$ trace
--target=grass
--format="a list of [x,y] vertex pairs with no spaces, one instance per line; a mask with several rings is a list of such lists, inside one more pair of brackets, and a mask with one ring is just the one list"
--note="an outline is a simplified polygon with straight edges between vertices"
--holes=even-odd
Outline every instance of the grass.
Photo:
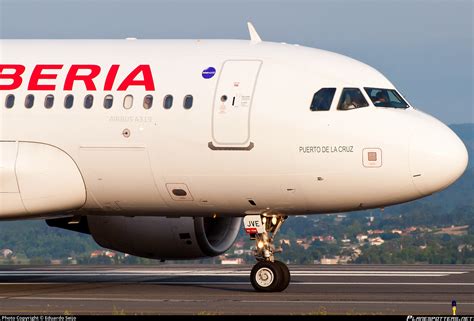
[[125,310],[123,309],[117,308],[114,304],[113,308],[112,315],[126,315]]

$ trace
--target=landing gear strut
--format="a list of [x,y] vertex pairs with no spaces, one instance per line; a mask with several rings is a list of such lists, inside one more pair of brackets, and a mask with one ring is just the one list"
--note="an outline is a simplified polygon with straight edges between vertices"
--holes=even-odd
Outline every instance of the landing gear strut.
[[290,282],[290,273],[288,267],[282,262],[275,260],[274,254],[281,251],[281,249],[276,249],[274,243],[274,237],[287,217],[280,215],[249,215],[244,218],[245,228],[251,239],[256,241],[256,245],[255,256],[258,262],[252,269],[250,278],[251,283],[255,290],[262,292],[280,292],[286,289]]

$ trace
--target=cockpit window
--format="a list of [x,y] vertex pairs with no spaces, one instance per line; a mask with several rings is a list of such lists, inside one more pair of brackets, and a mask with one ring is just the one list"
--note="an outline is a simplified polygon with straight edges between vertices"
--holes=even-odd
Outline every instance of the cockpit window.
[[360,89],[356,88],[344,88],[342,92],[341,97],[338,104],[338,110],[347,110],[369,106]]
[[312,111],[326,111],[330,109],[336,89],[337,88],[322,88],[314,94],[311,104],[310,109]]
[[365,90],[376,107],[402,108],[408,108],[409,106],[404,99],[400,96],[396,90],[392,89],[370,88],[364,87]]

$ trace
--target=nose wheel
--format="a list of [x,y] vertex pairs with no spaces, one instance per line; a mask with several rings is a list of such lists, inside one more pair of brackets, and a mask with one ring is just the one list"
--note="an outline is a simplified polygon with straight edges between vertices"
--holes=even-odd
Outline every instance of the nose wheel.
[[256,249],[254,253],[258,262],[252,268],[250,277],[251,283],[255,290],[261,292],[280,292],[286,289],[289,285],[291,276],[288,267],[282,262],[274,259],[274,254],[281,251],[281,249],[275,249],[274,242],[274,238],[286,217],[279,215],[274,215],[268,216],[264,215],[250,215],[245,217],[244,221],[246,232],[250,234],[250,238],[256,241]]
[[251,283],[255,290],[262,292],[280,292],[286,289],[290,282],[290,273],[288,268],[283,262],[277,261],[272,262],[270,261],[260,261],[252,267],[251,276]]

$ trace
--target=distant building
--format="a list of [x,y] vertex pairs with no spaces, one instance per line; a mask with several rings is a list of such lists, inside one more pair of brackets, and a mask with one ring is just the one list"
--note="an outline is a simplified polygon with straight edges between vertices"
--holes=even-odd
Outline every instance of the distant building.
[[306,250],[310,247],[310,244],[309,244],[307,239],[305,238],[301,238],[303,239],[297,239],[296,241],[297,245],[301,246],[302,247]]
[[473,250],[473,245],[469,244],[460,244],[457,248],[458,252],[462,252],[465,249],[471,251]]
[[92,252],[91,251],[90,258],[96,258],[101,256],[105,256],[110,258],[114,258],[116,255],[116,253],[112,251],[106,250],[96,250]]
[[403,231],[404,234],[406,234],[416,231],[417,229],[417,228],[413,226],[411,227],[405,228]]
[[280,239],[280,243],[281,245],[285,244],[286,245],[291,246],[291,241],[288,239]]
[[91,251],[90,258],[95,258],[101,256],[103,251],[99,250],[96,250],[92,252]]
[[228,265],[243,264],[244,262],[242,258],[225,258],[227,259],[222,259],[221,262],[222,265]]
[[400,235],[404,232],[402,230],[396,229],[392,229],[391,233],[394,234],[398,234]]
[[425,227],[419,227],[417,230],[421,232],[428,233],[432,232],[433,230],[431,228]]
[[359,234],[356,236],[356,240],[357,239],[359,243],[362,243],[368,239],[368,236],[363,234]]
[[4,249],[0,250],[1,255],[5,258],[7,258],[13,255],[13,251],[9,249]]
[[320,263],[324,265],[330,265],[337,264],[339,260],[339,256],[336,256],[332,258],[327,258],[325,257],[321,258]]
[[380,237],[376,237],[374,238],[370,238],[369,241],[370,245],[375,246],[379,246],[383,244],[384,242],[384,240]]
[[112,258],[116,256],[116,253],[111,251],[104,251],[104,255],[107,257]]
[[237,249],[239,250],[234,250],[234,254],[239,255],[243,255],[244,254],[244,250],[242,249]]
[[72,257],[68,257],[67,260],[69,264],[74,265],[78,264],[77,259],[76,259]]
[[383,234],[384,232],[384,230],[377,229],[375,230],[369,230],[366,232],[370,235],[377,234]]
[[307,243],[307,239],[305,238],[298,238],[300,239],[296,239],[296,243],[299,245],[306,243]]
[[351,256],[340,256],[338,262],[338,264],[346,264],[352,259]]
[[318,241],[323,242],[334,242],[335,240],[334,236],[330,235],[322,236],[323,235],[319,236],[315,235],[317,236],[312,236],[312,242]]
[[224,254],[223,254],[219,256],[218,255],[218,259],[222,261],[227,259],[229,255],[230,254],[226,253]]
[[326,242],[334,242],[335,240],[334,236],[330,235],[326,236],[324,236],[323,240]]
[[460,226],[456,226],[452,225],[453,226],[441,228],[439,231],[435,232],[435,234],[440,234],[459,235],[464,235],[468,234],[468,231],[469,225]]
[[245,242],[243,241],[238,241],[234,243],[234,246],[237,248],[243,248],[245,244]]

